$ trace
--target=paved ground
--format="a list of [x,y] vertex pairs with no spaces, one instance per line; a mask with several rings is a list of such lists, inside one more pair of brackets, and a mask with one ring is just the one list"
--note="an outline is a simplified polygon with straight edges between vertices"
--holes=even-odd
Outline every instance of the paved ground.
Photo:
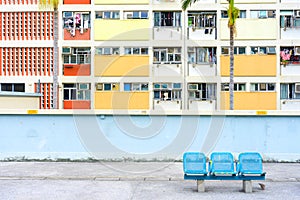
[[242,181],[206,181],[206,193],[196,193],[196,181],[183,181],[182,163],[146,162],[95,162],[91,163],[77,162],[0,162],[0,199],[58,199],[116,199],[120,200],[125,199],[201,199],[209,200],[212,199],[246,199],[277,199],[300,200],[300,163],[264,163],[264,169],[267,173],[267,180],[263,182],[266,186],[265,190],[262,190],[257,182],[253,182],[253,193],[248,194],[241,192],[242,186]]

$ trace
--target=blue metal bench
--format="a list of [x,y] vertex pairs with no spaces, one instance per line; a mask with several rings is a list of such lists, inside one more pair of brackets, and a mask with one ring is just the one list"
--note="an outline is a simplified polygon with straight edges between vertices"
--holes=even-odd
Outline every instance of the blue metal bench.
[[262,158],[259,153],[255,152],[240,153],[238,162],[235,162],[232,154],[228,152],[215,152],[211,154],[210,158],[208,172],[207,169],[206,157],[203,153],[197,152],[186,152],[183,157],[184,180],[197,180],[197,186],[198,192],[205,192],[204,180],[243,180],[243,190],[248,193],[248,192],[252,192],[252,180],[265,180],[265,172],[263,172],[262,163]]

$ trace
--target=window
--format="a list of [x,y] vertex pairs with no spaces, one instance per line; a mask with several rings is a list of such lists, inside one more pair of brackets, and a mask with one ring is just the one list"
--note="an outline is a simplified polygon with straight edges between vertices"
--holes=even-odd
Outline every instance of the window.
[[166,101],[181,100],[181,91],[182,91],[181,87],[181,83],[154,83],[154,89],[153,87],[154,93],[154,99],[164,101]]
[[[246,91],[246,84],[244,83],[234,83],[234,91]],[[229,83],[222,83],[221,86],[221,91],[229,91]]]
[[189,83],[188,86],[188,94],[189,100],[215,100],[216,98],[216,84],[210,83]]
[[63,22],[64,28],[72,29],[75,28],[79,29],[83,28],[86,29],[90,27],[90,13],[88,12],[72,12],[68,11],[70,12],[63,12]]
[[252,83],[250,86],[250,91],[275,91],[275,83]]
[[25,92],[25,84],[23,83],[1,83],[0,86],[1,84],[1,89],[0,91],[5,92]]
[[148,19],[148,11],[125,11],[124,14],[124,19]]
[[[234,54],[237,55],[246,54],[246,47],[234,47]],[[229,55],[230,53],[230,47],[221,47],[221,54],[224,55]]]
[[262,19],[267,18],[274,18],[276,17],[276,13],[275,10],[251,10],[250,13],[250,17],[253,18],[258,18]]
[[96,19],[120,19],[120,12],[118,11],[96,11]]
[[217,61],[216,56],[216,47],[189,47],[188,50],[188,57],[189,63],[212,63],[216,64]]
[[95,50],[95,54],[98,55],[118,55],[120,52],[120,48],[116,47],[96,47]]
[[148,91],[148,83],[124,83],[124,91]]
[[119,91],[119,83],[97,83],[96,86],[96,90],[99,91]]
[[64,90],[64,100],[90,100],[90,84],[86,83],[79,83],[75,84],[73,83],[63,84]]
[[188,25],[189,27],[202,28],[215,27],[216,23],[216,12],[189,12],[188,15]]
[[300,47],[293,47],[289,46],[291,47],[280,47],[280,61],[287,61],[291,63],[296,62],[300,62]]
[[148,55],[148,48],[142,47],[127,47],[123,50],[125,50],[124,53],[126,55],[139,55],[143,54],[144,55]]
[[281,11],[280,12],[280,27],[285,29],[288,28],[300,27],[300,10],[283,10]]
[[154,55],[153,57],[154,61],[152,62],[157,63],[171,64],[174,63],[181,63],[181,48],[176,48],[178,47],[173,48],[169,47],[167,48],[155,48],[153,49]]
[[283,83],[281,84],[280,85],[280,98],[283,99],[300,99],[300,84],[298,83]]
[[181,12],[170,12],[166,11],[164,12],[154,12],[154,26],[159,26],[157,27],[166,26],[171,26],[176,27],[181,26]]
[[267,54],[267,47],[251,47],[251,54]]
[[64,64],[90,64],[91,62],[90,48],[86,47],[72,48],[67,52],[66,51],[67,48],[64,47],[62,48],[66,50],[63,50],[63,60]]

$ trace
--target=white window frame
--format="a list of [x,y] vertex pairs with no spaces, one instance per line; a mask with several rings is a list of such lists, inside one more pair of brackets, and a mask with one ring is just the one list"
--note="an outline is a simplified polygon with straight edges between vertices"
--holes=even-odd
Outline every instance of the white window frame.
[[[147,19],[149,18],[149,14],[148,11],[144,10],[146,11],[124,11],[124,19]],[[145,14],[146,12],[146,17],[143,17],[143,13]],[[138,16],[133,15],[135,14],[138,14]]]
[[[246,47],[244,46],[240,46],[238,47],[234,47],[234,55],[245,55],[246,53]],[[230,47],[224,46],[225,47],[221,47],[221,54],[224,55],[229,55],[230,53]],[[243,48],[244,53],[241,53],[240,50],[242,50]]]
[[[189,63],[194,63],[201,64],[212,63],[216,64],[217,60],[216,55],[216,47],[188,47],[188,59]],[[203,54],[204,51],[204,56]]]
[[216,83],[188,83],[188,99],[191,100],[205,101],[210,100],[215,100],[216,98]]
[[[182,26],[182,22],[181,15],[182,15],[181,11],[154,11],[153,13],[154,27],[180,27]],[[167,22],[165,17],[163,13],[172,13],[171,19],[168,20],[172,20],[171,21],[170,25],[167,25]],[[158,15],[158,18],[155,17]],[[164,17],[164,19],[161,18]]]
[[95,14],[96,19],[120,19],[120,11],[115,10],[111,10],[109,11],[96,11]]
[[[148,55],[149,51],[147,47],[125,47],[124,50],[124,55]],[[143,53],[144,52],[146,53]]]
[[120,48],[118,47],[96,47],[95,50],[95,54],[98,55],[119,55],[120,53]]
[[[153,85],[154,97],[153,95],[154,100],[169,101],[178,101],[182,99],[182,85],[181,83],[154,83]],[[178,84],[179,84],[180,87],[177,87]],[[156,95],[156,94],[158,94],[157,98]]]
[[[234,83],[234,91],[246,91],[246,83]],[[221,91],[229,91],[229,83],[221,83]]]
[[[182,61],[180,60],[182,59],[181,52],[181,47],[165,47],[167,48],[161,47],[156,47],[154,48],[153,49],[153,63],[156,64],[181,64]],[[157,54],[157,57],[154,55]],[[179,57],[180,59],[177,58]]]
[[[119,91],[120,85],[119,83],[112,82],[110,83],[96,83],[96,91]],[[106,86],[109,86],[110,88],[111,89],[106,89]]]
[[[188,12],[188,25],[189,27],[198,28],[215,28],[216,22],[216,17],[217,13],[215,12],[200,11],[202,12],[189,11],[191,12]],[[192,22],[191,24],[189,23]]]
[[[133,91],[148,91],[149,89],[149,84],[147,83],[124,83],[124,87],[124,91],[128,92]],[[126,85],[130,87],[129,91],[128,89],[125,89]]]
[[[64,100],[90,100],[91,96],[90,84],[88,83],[64,83],[63,87],[64,93]],[[73,87],[65,87],[66,84],[73,84]],[[65,96],[65,91],[68,91],[68,97]],[[72,94],[75,94],[75,98],[73,98]],[[83,89],[82,86],[85,86]]]
[[[250,86],[250,91],[253,92],[271,92],[269,91],[275,92],[276,90],[276,84],[274,83],[251,83]],[[274,88],[272,89],[270,89],[270,88],[272,84]]]

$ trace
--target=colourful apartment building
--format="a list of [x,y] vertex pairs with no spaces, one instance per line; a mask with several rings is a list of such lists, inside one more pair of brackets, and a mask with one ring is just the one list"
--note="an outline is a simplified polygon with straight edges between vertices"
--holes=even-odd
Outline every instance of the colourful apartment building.
[[[227,26],[227,0],[200,0],[185,11],[181,11],[181,0],[61,0],[58,9],[58,50],[58,81],[57,96],[53,95],[54,50],[53,46],[54,34],[54,13],[50,10],[42,10],[38,5],[38,0],[0,0],[0,38],[1,42],[0,53],[0,109],[7,109],[44,110],[53,110],[53,102],[57,101],[58,108],[62,113],[73,108],[102,113],[122,112],[127,111],[137,114],[157,113],[162,114],[176,114],[187,113],[196,115],[205,112],[229,110],[229,30]],[[240,15],[236,25],[237,33],[235,39],[234,110],[274,110],[279,111],[300,110],[300,0],[235,0],[235,6],[240,9]]]

